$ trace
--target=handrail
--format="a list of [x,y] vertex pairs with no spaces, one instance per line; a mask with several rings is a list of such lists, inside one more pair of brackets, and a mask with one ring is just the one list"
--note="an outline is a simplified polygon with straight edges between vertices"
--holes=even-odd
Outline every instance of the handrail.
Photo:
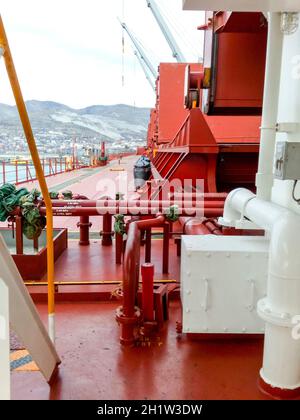
[[[5,161],[0,162],[0,186],[8,182],[13,184],[18,185],[37,180],[36,174],[31,172],[31,170],[34,166],[32,162],[28,160],[22,161],[17,160],[13,162]],[[50,158],[45,160],[44,165],[44,175],[46,178],[52,176],[63,173],[67,171],[66,165],[63,169],[61,159],[54,158]],[[11,169],[7,169],[7,165],[13,168]],[[78,164],[74,167],[78,170]]]
[[168,148],[172,146],[176,146],[179,145],[181,146],[185,144],[181,143],[183,144],[178,144],[178,140],[182,134],[182,133],[185,129],[190,119],[190,114],[189,112],[183,123],[174,137],[170,142],[165,144],[161,145],[160,149]]
[[23,128],[37,176],[46,207],[47,225],[47,262],[48,284],[48,311],[49,335],[52,341],[55,342],[55,300],[54,296],[55,292],[54,279],[54,256],[53,233],[53,219],[52,204],[49,193],[34,137],[21,89],[14,64],[8,41],[1,16],[0,17],[0,46],[3,50],[3,55],[7,72],[18,110]]

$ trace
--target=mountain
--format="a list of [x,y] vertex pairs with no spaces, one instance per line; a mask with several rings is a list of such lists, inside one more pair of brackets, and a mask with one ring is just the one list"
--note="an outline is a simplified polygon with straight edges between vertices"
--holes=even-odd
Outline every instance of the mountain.
[[[33,130],[37,136],[44,132],[61,133],[66,137],[98,137],[109,142],[137,140],[141,141],[145,140],[149,117],[149,108],[136,108],[131,106],[119,104],[110,106],[98,105],[91,106],[83,109],[74,109],[62,104],[54,102],[33,100],[25,102],[31,122]],[[0,124],[1,132],[8,130],[11,131],[20,132],[21,127],[17,110],[15,106],[0,104]]]

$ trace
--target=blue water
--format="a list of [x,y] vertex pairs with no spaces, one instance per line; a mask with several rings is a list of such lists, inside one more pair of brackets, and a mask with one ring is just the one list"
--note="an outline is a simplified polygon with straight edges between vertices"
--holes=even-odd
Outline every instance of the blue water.
[[[1,186],[4,182],[9,183],[15,184],[16,182],[16,178],[18,175],[18,182],[26,181],[27,179],[26,170],[26,166],[20,165],[18,165],[17,172],[18,173],[16,176],[16,165],[11,164],[5,164],[5,178],[3,175],[3,170],[2,163],[0,163],[0,184]],[[35,170],[33,165],[28,165],[28,172],[34,180],[35,177],[36,178]],[[45,176],[50,175],[50,167],[49,165],[45,163],[44,170]],[[58,163],[57,168],[58,173],[60,170],[60,166]],[[64,170],[64,164],[62,164],[62,170]],[[53,166],[52,171],[55,170]],[[31,179],[29,175],[29,180]]]

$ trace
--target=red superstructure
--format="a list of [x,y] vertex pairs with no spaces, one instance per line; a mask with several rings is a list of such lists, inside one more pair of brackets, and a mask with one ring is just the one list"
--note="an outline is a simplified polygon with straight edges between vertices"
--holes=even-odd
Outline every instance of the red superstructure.
[[160,63],[157,85],[156,109],[152,109],[148,133],[148,146],[152,151],[153,163],[158,172],[154,176],[170,179],[204,179],[205,192],[228,191],[237,186],[246,186],[254,190],[255,175],[257,168],[264,75],[267,34],[267,23],[262,13],[208,12],[206,16],[206,24],[198,29],[205,30],[204,64]]

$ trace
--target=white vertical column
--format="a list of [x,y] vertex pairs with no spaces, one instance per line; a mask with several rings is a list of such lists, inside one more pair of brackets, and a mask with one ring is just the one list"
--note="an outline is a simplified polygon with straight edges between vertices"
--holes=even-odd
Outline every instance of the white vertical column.
[[268,39],[265,76],[264,91],[261,132],[258,171],[256,177],[257,196],[262,199],[270,201],[273,182],[273,164],[276,136],[276,127],[278,111],[278,105],[280,86],[281,64],[282,57],[283,35],[280,29],[281,19],[281,13],[269,13],[268,26]]
[[0,277],[0,400],[10,400],[10,350],[9,327],[9,297],[8,288]]

